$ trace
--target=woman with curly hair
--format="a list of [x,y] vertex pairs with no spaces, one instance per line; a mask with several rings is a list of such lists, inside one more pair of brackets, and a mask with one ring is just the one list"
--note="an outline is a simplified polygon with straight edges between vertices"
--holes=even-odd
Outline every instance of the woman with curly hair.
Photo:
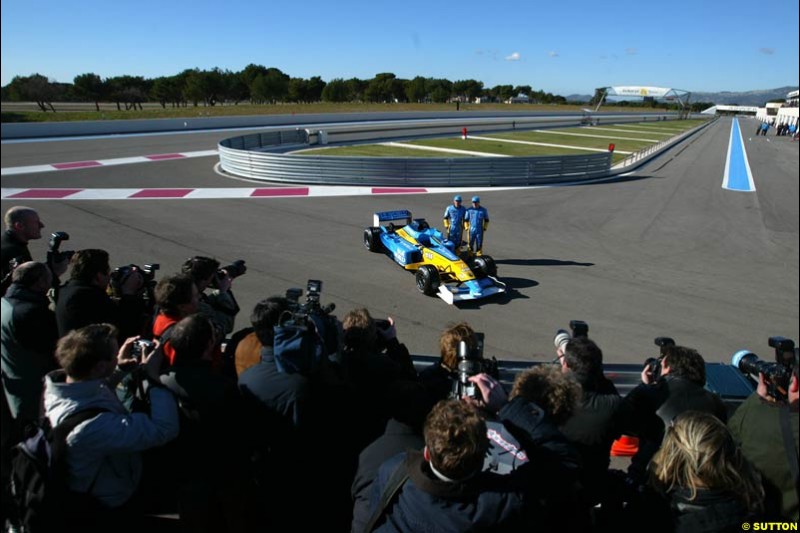
[[751,521],[762,513],[764,497],[760,476],[752,464],[745,458],[726,426],[714,416],[703,412],[689,411],[679,415],[668,429],[661,447],[650,463],[651,481],[657,490],[664,493],[669,500],[674,531],[698,532],[741,531],[741,523]]

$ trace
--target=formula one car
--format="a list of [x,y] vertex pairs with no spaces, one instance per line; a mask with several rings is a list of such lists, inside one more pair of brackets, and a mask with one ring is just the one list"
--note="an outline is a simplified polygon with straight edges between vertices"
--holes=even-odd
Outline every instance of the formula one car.
[[457,244],[450,241],[438,230],[429,226],[425,219],[414,219],[408,209],[374,213],[373,226],[364,230],[364,247],[371,252],[387,254],[405,270],[415,271],[417,289],[427,295],[437,295],[449,304],[461,301],[479,299],[505,292],[506,286],[496,278],[497,268],[492,258],[486,255],[472,257],[467,251],[460,258]]

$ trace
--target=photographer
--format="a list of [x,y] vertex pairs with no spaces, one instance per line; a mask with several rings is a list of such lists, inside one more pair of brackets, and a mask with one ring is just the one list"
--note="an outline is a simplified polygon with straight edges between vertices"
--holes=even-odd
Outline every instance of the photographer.
[[354,443],[358,452],[381,434],[388,418],[388,411],[382,395],[392,383],[400,379],[416,379],[416,373],[408,349],[397,340],[396,328],[391,318],[381,322],[382,328],[378,326],[365,307],[348,312],[342,323],[344,344],[341,359],[345,378],[351,390],[356,407],[359,411],[359,434]]
[[154,294],[159,311],[154,320],[152,332],[153,338],[160,340],[168,363],[172,364],[175,357],[175,351],[171,344],[170,340],[173,328],[180,320],[197,312],[199,308],[199,292],[195,283],[188,275],[177,274],[162,278],[155,287]]
[[[37,212],[31,208],[20,206],[16,206],[9,209],[5,214],[4,220],[6,229],[0,237],[2,262],[3,295],[11,281],[9,275],[13,269],[13,263],[20,264],[33,260],[28,247],[29,241],[42,238],[41,231],[45,226],[41,221]],[[55,280],[66,271],[68,263],[65,259],[54,261],[48,265]]]
[[654,381],[652,372],[647,366],[642,372],[642,383],[627,394],[620,407],[620,429],[623,434],[638,435],[640,444],[638,452],[632,459],[628,472],[629,480],[632,485],[640,485],[646,481],[646,466],[661,444],[665,430],[676,416],[687,410],[700,411],[715,415],[724,423],[727,419],[727,410],[719,396],[706,390],[705,362],[702,357],[696,350],[680,346],[666,346],[660,361],[660,377]]
[[[82,522],[83,530],[136,530],[136,506],[130,505],[142,477],[142,451],[165,444],[177,436],[179,427],[175,398],[158,381],[161,353],[159,349],[145,355],[140,364],[130,355],[136,338],[130,338],[120,347],[117,341],[118,331],[111,324],[94,324],[70,332],[59,340],[55,355],[63,369],[48,374],[45,380],[44,404],[46,415],[53,427],[72,414],[91,409],[100,411],[97,415],[76,427],[68,436],[66,457],[70,490],[87,495],[97,503],[95,512],[72,516],[76,510],[64,505],[65,516],[58,514],[59,529],[76,530],[73,520]],[[118,368],[135,366],[148,380],[150,413],[130,413],[114,394],[114,387],[122,376]]]
[[[764,375],[760,373],[758,388],[735,412],[728,425],[736,441],[740,443],[743,453],[756,467],[761,473],[766,496],[765,505],[768,516],[797,522],[800,515],[798,508],[798,486],[797,469],[799,421],[798,414],[799,397],[798,366],[795,361],[785,401],[780,401],[769,395]],[[794,470],[791,464],[790,454],[794,455]]]
[[[458,377],[459,346],[462,341],[466,343],[468,354],[477,353],[479,346],[478,336],[466,321],[449,325],[442,333],[439,340],[440,352],[439,362],[426,368],[419,373],[419,378],[428,391],[432,405],[441,400],[450,397],[453,389],[453,383]],[[482,352],[478,357],[483,360]]]
[[49,301],[46,295],[51,285],[52,276],[44,263],[28,261],[16,268],[11,275],[13,281],[2,301],[2,319],[0,325],[2,333],[2,394],[2,423],[0,427],[0,467],[3,495],[3,517],[8,500],[5,495],[10,469],[10,452],[12,447],[22,440],[24,426],[39,419],[44,376],[58,366],[53,354],[58,337],[55,315],[49,308]]
[[200,312],[209,316],[222,335],[221,339],[232,332],[236,315],[240,309],[231,289],[233,279],[245,272],[244,261],[238,261],[221,269],[219,261],[209,257],[195,256],[185,262],[181,271],[193,279],[200,293]]
[[142,334],[145,323],[146,311],[142,293],[144,279],[140,273],[134,272],[127,278],[120,288],[121,296],[113,300],[107,293],[111,274],[108,251],[97,249],[78,250],[70,260],[71,269],[69,281],[61,287],[56,305],[56,317],[60,336],[65,336],[68,332],[90,324],[111,323],[117,327],[122,339]]
[[583,482],[592,505],[597,504],[607,492],[606,483],[607,472],[610,462],[610,451],[613,441],[620,435],[616,429],[616,415],[622,400],[613,383],[603,375],[603,355],[601,349],[590,339],[583,337],[575,337],[566,342],[562,353],[558,358],[562,371],[573,376],[582,388],[582,401],[574,415],[567,420],[560,428],[569,441],[575,446],[582,458],[584,466]]
[[576,384],[562,373],[543,367],[519,374],[509,400],[500,383],[487,374],[478,374],[469,379],[479,390],[479,399],[443,400],[433,408],[425,423],[425,448],[422,453],[411,451],[387,461],[379,470],[372,498],[372,510],[376,509],[383,489],[396,468],[404,469],[408,476],[394,504],[383,511],[388,517],[385,522],[378,521],[377,531],[418,531],[417,524],[427,524],[430,530],[463,531],[486,530],[514,531],[534,528],[544,530],[556,525],[567,530],[574,524],[574,511],[558,514],[570,508],[578,463],[577,455],[555,426],[570,416],[581,394]]
[[226,530],[231,532],[243,531],[245,518],[243,482],[248,468],[247,427],[236,382],[212,370],[212,356],[216,345],[215,330],[208,317],[197,312],[181,320],[172,329],[170,344],[174,350],[174,361],[168,372],[160,376],[161,381],[176,397],[179,406],[180,432],[174,446],[174,461],[170,466],[176,468],[177,493],[182,525],[187,530],[195,532]]

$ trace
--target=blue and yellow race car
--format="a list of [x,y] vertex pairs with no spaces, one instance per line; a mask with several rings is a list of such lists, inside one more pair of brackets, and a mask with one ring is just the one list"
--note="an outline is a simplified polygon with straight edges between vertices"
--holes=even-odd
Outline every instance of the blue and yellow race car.
[[497,268],[491,256],[471,256],[468,252],[459,257],[459,245],[448,240],[443,233],[432,227],[422,218],[414,219],[408,209],[374,213],[373,226],[364,229],[364,247],[371,252],[387,254],[405,270],[415,271],[416,287],[426,295],[437,295],[449,304],[461,301],[480,299],[506,291],[506,285],[497,279]]

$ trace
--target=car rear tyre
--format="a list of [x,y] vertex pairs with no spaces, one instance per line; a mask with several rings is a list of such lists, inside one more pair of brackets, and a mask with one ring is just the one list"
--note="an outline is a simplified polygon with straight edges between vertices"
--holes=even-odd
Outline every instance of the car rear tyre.
[[364,246],[369,252],[379,253],[383,251],[383,244],[380,238],[380,229],[376,227],[369,227],[364,230]]
[[493,277],[497,275],[497,268],[493,258],[487,255],[483,255],[474,258],[472,263],[474,271],[481,277],[491,276]]
[[420,292],[430,296],[435,295],[440,285],[440,279],[439,274],[435,267],[428,265],[422,265],[417,271],[415,277],[417,287]]

